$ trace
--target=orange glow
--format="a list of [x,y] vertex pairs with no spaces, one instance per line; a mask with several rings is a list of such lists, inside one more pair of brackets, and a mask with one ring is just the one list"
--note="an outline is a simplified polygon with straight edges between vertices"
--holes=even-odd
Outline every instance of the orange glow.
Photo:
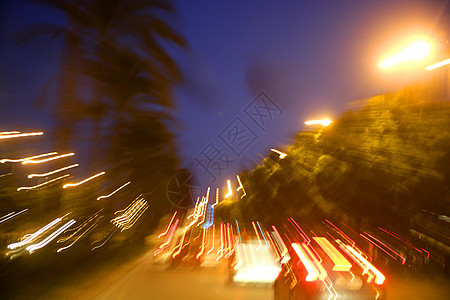
[[399,53],[381,62],[379,65],[380,68],[387,68],[400,63],[408,61],[413,61],[425,58],[430,53],[431,47],[429,43],[425,41],[419,41],[415,42]]
[[348,271],[351,269],[352,265],[325,237],[313,237],[313,238],[330,258],[333,262],[334,264],[333,271]]
[[440,62],[436,63],[425,68],[427,70],[432,70],[443,66],[446,65],[450,64],[450,59],[445,59],[447,60],[444,60]]

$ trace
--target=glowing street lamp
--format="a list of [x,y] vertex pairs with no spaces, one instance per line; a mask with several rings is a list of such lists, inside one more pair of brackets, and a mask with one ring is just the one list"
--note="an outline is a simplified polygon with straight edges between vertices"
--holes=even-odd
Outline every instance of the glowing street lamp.
[[414,61],[422,59],[429,55],[431,48],[430,44],[424,41],[415,42],[399,53],[381,62],[379,65],[380,68],[387,68],[400,63],[408,61]]
[[329,126],[332,122],[331,120],[327,119],[323,119],[321,120],[311,120],[304,122],[306,125],[316,125]]

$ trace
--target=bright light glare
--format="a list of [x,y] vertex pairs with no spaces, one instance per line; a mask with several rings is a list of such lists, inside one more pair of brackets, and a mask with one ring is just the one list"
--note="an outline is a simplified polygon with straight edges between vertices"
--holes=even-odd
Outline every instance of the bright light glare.
[[431,48],[430,44],[424,41],[419,41],[412,44],[404,50],[397,54],[383,61],[378,66],[382,68],[387,68],[399,63],[407,61],[412,61],[421,59],[426,57],[430,52]]
[[[5,139],[21,137],[33,136],[37,136],[45,134],[42,132],[33,132],[31,133],[19,133],[13,134],[3,133],[0,135],[0,139]],[[11,131],[10,133],[12,133]]]
[[445,59],[447,60],[444,60],[440,62],[436,63],[425,68],[427,70],[432,70],[440,67],[446,65],[450,64],[450,59]]
[[323,119],[321,120],[311,120],[304,122],[306,125],[316,125],[329,126],[332,122],[331,120],[327,119]]

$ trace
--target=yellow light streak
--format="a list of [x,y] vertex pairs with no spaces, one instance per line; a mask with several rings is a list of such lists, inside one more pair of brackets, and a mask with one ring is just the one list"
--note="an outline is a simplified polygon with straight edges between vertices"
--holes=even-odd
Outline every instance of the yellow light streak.
[[108,195],[102,196],[100,196],[96,199],[98,200],[102,199],[107,198],[113,195],[120,190],[132,182],[130,181],[126,183],[118,188],[114,191]]
[[29,174],[27,177],[31,179],[31,178],[36,177],[44,177],[55,174],[56,173],[79,166],[78,164],[74,164],[72,165],[55,170],[47,173],[39,174]]
[[132,227],[135,223],[145,211],[148,207],[148,206],[147,202],[143,199],[138,199],[131,204],[131,206],[129,205],[125,212],[121,215],[111,220],[111,222],[123,231],[128,229]]
[[21,187],[17,188],[17,191],[26,190],[30,190],[35,189],[40,187],[45,186],[51,183],[67,177],[71,175],[69,174],[67,174],[56,178],[40,184],[34,186],[28,187]]
[[69,248],[74,244],[83,236],[88,232],[94,227],[95,227],[100,220],[103,216],[101,216],[88,228],[82,233],[71,243],[67,246],[59,248],[56,252],[59,253],[63,251],[68,249]]
[[430,44],[424,41],[417,41],[409,46],[404,50],[397,54],[383,61],[378,66],[382,68],[387,68],[397,64],[407,61],[412,61],[421,59],[427,56],[430,52],[431,48]]
[[279,158],[282,159],[284,159],[287,155],[287,154],[276,149],[272,149],[274,148],[270,149],[272,151],[278,154],[279,154]]
[[332,122],[331,120],[327,119],[324,119],[320,120],[313,120],[305,121],[304,123],[307,125],[316,125],[329,126]]
[[385,280],[385,276],[374,266],[366,259],[356,250],[354,248],[339,241],[338,240],[339,246],[340,248],[345,251],[354,259],[357,264],[361,266],[364,270],[364,273],[368,272],[370,269],[371,273],[366,273],[369,275],[367,281],[369,284],[372,280],[374,276],[375,278],[375,283],[379,285],[383,284]]
[[239,185],[239,186],[236,191],[239,191],[241,188],[243,191],[243,196],[242,194],[241,199],[246,196],[246,193],[241,181],[239,175],[236,175]]
[[228,192],[225,196],[225,198],[227,198],[232,195],[231,181],[229,180],[227,180]]
[[21,132],[19,131],[9,131],[7,132],[0,132],[0,135],[4,135],[17,134]]
[[62,187],[64,188],[77,186],[89,181],[95,178],[105,174],[105,172],[101,172],[97,174],[96,174],[81,181],[76,183],[72,183],[66,184]]
[[27,251],[31,254],[35,251],[45,246],[46,245],[64,231],[76,222],[74,219],[71,220],[62,226],[42,241],[36,244],[31,245],[26,248]]
[[216,188],[216,202],[214,204],[213,203],[211,207],[214,208],[219,202],[219,188]]
[[447,60],[444,60],[440,62],[436,63],[425,68],[427,70],[432,70],[440,67],[446,65],[450,64],[450,59],[445,59]]
[[19,159],[2,159],[1,158],[0,163],[13,162],[22,162],[27,160],[31,160],[37,158],[45,157],[48,156],[55,155],[58,153],[56,152],[49,152],[51,153],[47,153],[33,156]]
[[76,153],[69,153],[61,155],[60,155],[44,159],[38,160],[33,160],[35,159],[29,160],[22,161],[22,164],[37,164],[46,162],[62,158],[70,156],[72,156]]
[[313,237],[313,238],[330,258],[333,262],[334,264],[333,271],[350,271],[352,265],[325,237]]
[[293,243],[292,246],[294,250],[295,251],[305,267],[307,271],[308,275],[307,275],[305,280],[308,281],[312,281],[316,280],[319,276],[319,272],[314,264],[309,258],[305,250],[297,243]]
[[0,139],[5,139],[21,137],[34,136],[39,136],[45,134],[42,132],[33,132],[29,133],[25,133],[9,134],[4,134],[0,135]]

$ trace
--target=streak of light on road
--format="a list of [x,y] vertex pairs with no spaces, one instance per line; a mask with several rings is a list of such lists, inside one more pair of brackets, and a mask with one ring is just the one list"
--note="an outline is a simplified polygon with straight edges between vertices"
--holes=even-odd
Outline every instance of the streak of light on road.
[[26,190],[31,190],[39,188],[45,186],[49,185],[51,183],[58,181],[62,179],[70,176],[70,174],[66,174],[66,175],[61,176],[51,180],[45,182],[34,186],[26,187],[21,187],[17,188],[17,191]]
[[98,200],[111,197],[113,195],[117,192],[125,187],[132,182],[130,181],[129,181],[118,188],[111,193],[107,195],[101,196],[100,196],[96,199]]
[[94,175],[83,180],[76,183],[72,183],[66,184],[63,186],[63,188],[72,187],[78,186],[93,179],[105,174],[105,172],[101,172],[99,173]]
[[19,159],[2,159],[1,158],[0,163],[12,162],[14,163],[18,162],[21,162],[38,158],[40,158],[44,157],[59,154],[56,152],[49,152],[51,153],[46,153],[33,156],[23,158]]
[[40,160],[33,159],[25,160],[21,162],[23,165],[30,164],[35,164],[44,163],[50,161],[75,155],[75,153],[66,153],[68,154],[64,154],[48,158],[44,159],[40,159]]
[[56,173],[73,168],[80,166],[77,164],[72,164],[74,165],[67,166],[50,172],[39,174],[29,174],[27,177],[31,179],[31,178],[36,177],[44,177],[55,174]]

